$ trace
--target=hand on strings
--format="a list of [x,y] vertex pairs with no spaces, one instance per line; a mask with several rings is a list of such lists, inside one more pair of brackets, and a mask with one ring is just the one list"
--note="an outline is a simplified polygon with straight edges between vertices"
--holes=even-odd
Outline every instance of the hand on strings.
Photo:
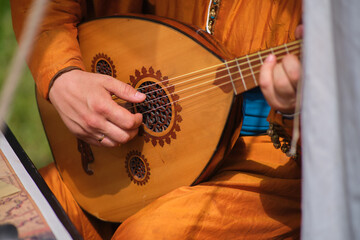
[[117,104],[112,98],[111,93],[124,100],[135,103],[144,101],[146,96],[128,85],[109,76],[77,70],[73,70],[63,74],[56,79],[50,90],[49,97],[51,102],[58,112],[63,121],[68,128],[77,138],[81,139],[90,144],[100,146],[114,147],[127,142],[137,135],[138,129],[142,122],[142,114],[132,114],[126,109]]
[[[265,98],[271,107],[283,113],[294,113],[296,103],[296,99],[297,85],[302,73],[302,67],[299,59],[295,55],[289,54],[284,57],[280,63],[277,63],[276,56],[271,53],[266,59],[260,70],[260,87],[263,93]],[[297,38],[301,38],[303,34],[303,25],[299,25],[296,30],[295,34]]]

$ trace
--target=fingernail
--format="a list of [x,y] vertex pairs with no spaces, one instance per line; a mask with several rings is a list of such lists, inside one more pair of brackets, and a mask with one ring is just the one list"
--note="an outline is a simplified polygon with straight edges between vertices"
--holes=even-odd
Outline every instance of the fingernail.
[[271,54],[267,56],[265,60],[265,62],[268,62],[266,63],[270,62],[274,62],[275,60],[275,55]]
[[138,91],[136,91],[135,96],[137,98],[144,98],[145,96],[146,95]]

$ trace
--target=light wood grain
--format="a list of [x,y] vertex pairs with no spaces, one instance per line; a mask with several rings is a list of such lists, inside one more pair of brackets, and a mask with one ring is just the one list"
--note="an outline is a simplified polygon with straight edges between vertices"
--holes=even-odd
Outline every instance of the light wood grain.
[[[157,198],[181,186],[193,184],[201,175],[219,150],[221,140],[229,141],[234,136],[223,137],[224,132],[235,96],[232,91],[225,92],[213,84],[216,74],[213,70],[207,72],[207,76],[181,84],[175,81],[169,83],[175,83],[175,90],[181,100],[177,103],[183,108],[179,113],[183,120],[179,122],[180,130],[176,132],[176,139],[172,138],[170,144],[156,145],[145,141],[143,136],[138,136],[127,144],[114,148],[107,148],[91,147],[95,158],[95,162],[89,166],[94,172],[93,176],[86,174],[82,168],[80,154],[77,149],[77,140],[67,129],[52,106],[45,100],[38,98],[38,103],[42,118],[57,166],[64,181],[81,207],[98,218],[119,223]],[[86,23],[79,27],[79,40],[84,60],[87,70],[91,71],[91,62],[94,56],[99,53],[104,53],[112,59],[117,72],[117,79],[130,84],[130,76],[143,67],[161,71],[162,75],[171,79],[175,77],[222,63],[221,59],[196,41],[174,28],[152,21],[135,18],[107,18]],[[126,155],[135,149],[143,154],[149,163],[151,175],[147,183],[143,185],[137,185],[129,178],[125,168]],[[215,168],[216,164],[211,164],[212,169],[207,169],[207,175]],[[166,132],[155,134],[145,128],[148,133],[160,136]],[[195,87],[206,81],[210,83]],[[209,43],[204,41],[204,45]]]

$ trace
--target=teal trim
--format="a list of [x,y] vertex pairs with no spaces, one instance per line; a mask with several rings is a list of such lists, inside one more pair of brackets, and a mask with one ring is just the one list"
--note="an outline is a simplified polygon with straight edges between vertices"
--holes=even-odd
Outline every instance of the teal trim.
[[244,115],[242,128],[240,134],[244,136],[252,136],[266,133],[269,126],[269,124],[266,119],[270,111],[270,107],[267,103],[260,89],[256,88],[243,93],[243,111]]

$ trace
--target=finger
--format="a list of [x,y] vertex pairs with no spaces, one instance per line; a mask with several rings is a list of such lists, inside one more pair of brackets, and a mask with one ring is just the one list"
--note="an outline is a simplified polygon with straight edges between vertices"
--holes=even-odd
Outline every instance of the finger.
[[110,138],[106,138],[105,134],[103,138],[102,135],[97,132],[90,132],[83,128],[78,124],[74,121],[70,120],[71,119],[65,117],[64,122],[72,133],[73,133],[75,137],[84,141],[92,145],[96,146],[113,147],[118,146],[118,143]]
[[128,142],[136,136],[137,136],[138,132],[138,128],[129,130],[126,130],[119,128],[110,122],[107,122],[107,125],[105,130],[104,133],[107,138],[118,144],[124,144]]
[[104,134],[104,135],[99,137],[91,138],[91,141],[96,141],[92,144],[94,145],[104,147],[114,147],[119,146],[119,143],[116,141],[115,141],[108,136]]
[[84,130],[93,135],[99,132],[104,134],[112,141],[107,141],[107,146],[112,146],[125,143],[132,139],[138,133],[138,128],[142,122],[142,115],[138,113],[134,114],[130,113],[129,111],[118,105],[112,100],[104,100],[96,103],[91,107],[94,109],[94,113],[83,116],[84,122],[80,124],[86,128]]
[[304,28],[303,24],[302,24],[298,26],[297,26],[295,30],[295,35],[296,39],[300,39],[303,38]]
[[91,107],[96,114],[99,114],[97,119],[95,115],[92,120],[89,115],[86,117],[88,122],[87,123],[91,128],[96,129],[103,130],[106,128],[103,124],[107,121],[111,122],[119,128],[126,130],[130,130],[137,129],[141,125],[142,121],[142,115],[138,113],[137,114],[133,114],[126,109],[119,105],[114,101],[110,99],[104,99],[101,101],[95,102],[92,107]]
[[[88,137],[81,138],[81,139],[90,144],[95,146],[102,147],[115,147],[119,146],[119,143],[116,142],[106,136],[105,135],[101,142],[99,140],[97,136],[86,136]],[[98,133],[97,135],[99,135]]]
[[301,72],[302,72],[300,60],[294,55],[286,55],[283,60],[282,62],[282,66],[285,73],[291,85],[296,92],[297,85],[299,80],[301,76]]
[[100,128],[96,131],[87,132],[86,130],[82,129],[77,129],[77,137],[84,140],[85,141],[94,145],[99,146],[114,147],[119,145],[120,144],[125,144],[136,136],[138,132],[138,128],[130,130],[124,130],[120,128],[119,128],[110,122],[106,120],[105,127],[101,130]]
[[283,62],[281,63],[276,65],[274,69],[274,74],[273,87],[275,96],[277,101],[282,105],[287,105],[288,103],[287,101],[295,96],[296,92],[296,88],[293,86],[286,73],[284,69],[284,64]]
[[78,124],[78,129],[74,130],[76,131],[75,135],[77,138],[82,140],[92,145],[102,147],[115,147],[119,145],[119,143],[118,142],[113,140],[112,138],[101,132],[89,132],[84,129],[79,125]]
[[106,77],[105,83],[104,87],[105,87],[107,91],[111,92],[121,99],[131,102],[141,102],[145,100],[146,96],[146,95],[138,91],[131,86],[120,81],[110,77]]
[[270,106],[278,110],[286,111],[291,108],[292,109],[293,102],[288,100],[293,98],[294,93],[294,89],[288,81],[284,70],[280,64],[276,64],[276,57],[269,56],[265,61],[261,69],[260,74],[260,86],[264,96]]
[[264,96],[268,102],[274,95],[273,82],[273,72],[276,65],[276,56],[272,54],[270,54],[265,60],[263,65],[261,66],[259,80],[259,84]]

